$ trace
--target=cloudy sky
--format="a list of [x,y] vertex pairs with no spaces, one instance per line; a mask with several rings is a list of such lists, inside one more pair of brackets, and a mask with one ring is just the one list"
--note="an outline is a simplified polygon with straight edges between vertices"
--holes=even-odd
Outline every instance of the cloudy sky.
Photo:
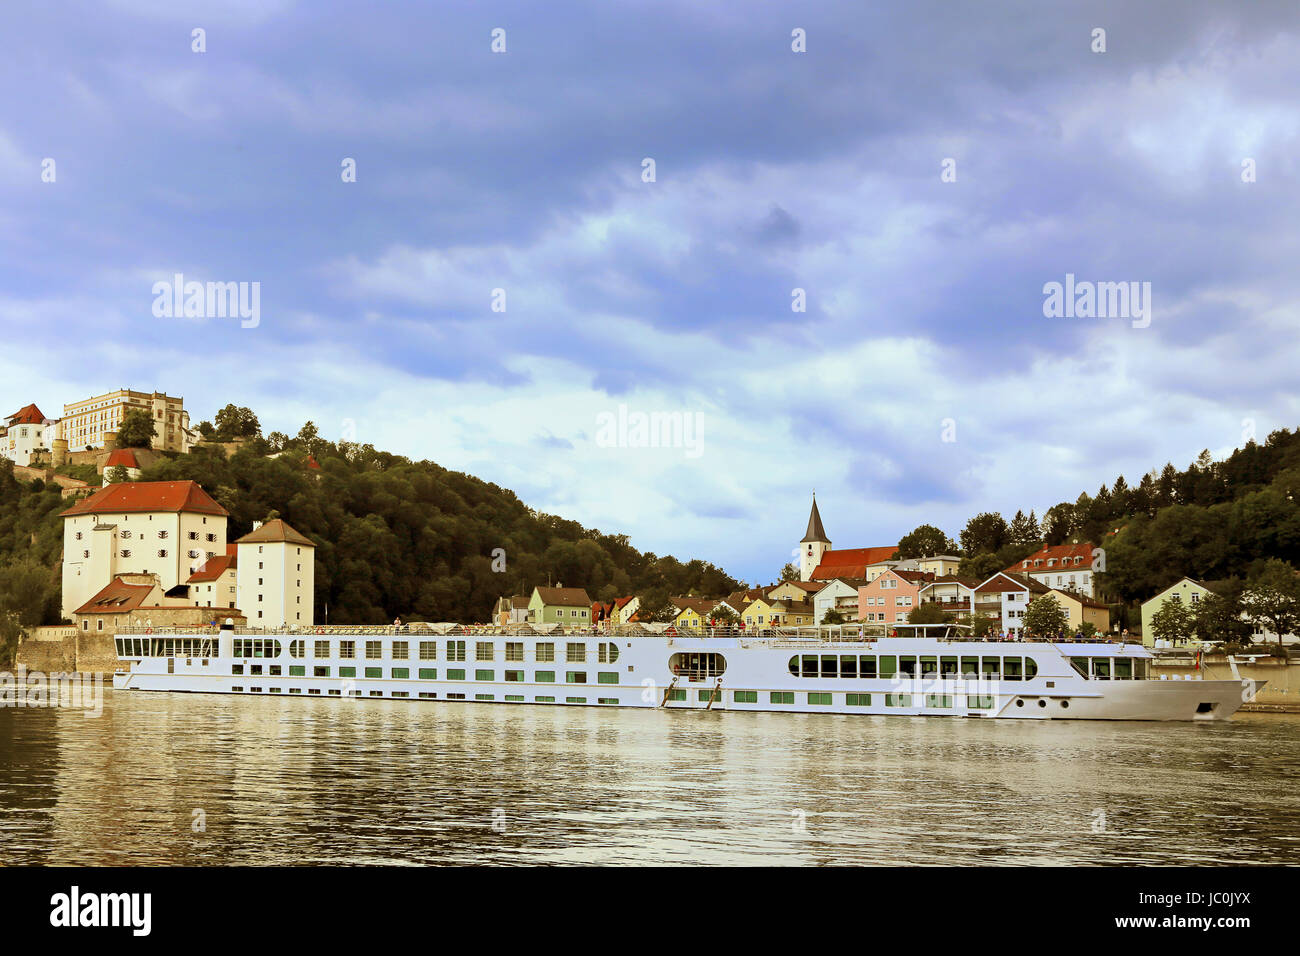
[[[742,578],[770,580],[802,534],[813,487],[836,547],[887,544],[923,521],[956,534],[975,511],[1046,507],[1114,479],[1241,445],[1244,434],[1300,425],[1296,392],[1300,198],[1300,7],[1293,2],[1096,4],[804,3],[674,0],[575,3],[106,0],[58,5],[10,0],[0,35],[0,404],[60,414],[63,403],[122,386],[182,394],[196,422],[229,401],[255,408],[265,429],[294,432],[310,418],[327,438],[349,437],[510,486],[530,505],[631,537],[643,549],[714,560]],[[153,284],[179,273],[194,281],[260,282],[260,321],[155,316]],[[1079,281],[1151,283],[1151,319],[1044,316],[1045,283]],[[637,430],[601,427],[624,414],[680,413],[692,427],[678,447],[639,447]]]

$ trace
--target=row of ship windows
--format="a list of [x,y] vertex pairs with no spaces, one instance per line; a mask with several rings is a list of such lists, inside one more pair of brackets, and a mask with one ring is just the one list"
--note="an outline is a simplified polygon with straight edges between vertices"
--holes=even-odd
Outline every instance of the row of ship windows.
[[[911,708],[921,695],[887,693],[880,696],[886,707]],[[929,709],[952,709],[957,706],[957,695],[924,695],[924,706]],[[979,710],[992,710],[996,704],[993,696],[965,695],[965,708]],[[868,693],[846,693],[844,704],[851,707],[870,707],[874,696]],[[804,695],[809,706],[835,706],[834,694],[811,692]],[[778,705],[794,705],[795,692],[773,691],[767,693],[768,703]],[[284,692],[280,687],[249,686],[246,691],[242,684],[231,687],[232,692],[264,693],[278,694]],[[735,703],[759,703],[759,691],[732,691],[732,698]],[[409,692],[369,690],[367,696],[403,699],[412,697]],[[362,697],[360,690],[324,689],[327,696]],[[682,702],[687,701],[687,690],[677,689],[668,692],[667,701]],[[586,705],[589,701],[587,697],[565,696],[565,703]],[[531,699],[538,703],[556,703],[557,697],[539,694]],[[496,701],[496,694],[478,693],[471,698],[478,701]],[[466,694],[453,692],[443,695],[446,700],[470,700]],[[526,702],[526,696],[506,694],[501,699],[507,702]],[[711,701],[716,693],[710,690],[699,690],[699,701]],[[417,699],[439,699],[437,692],[417,692]],[[618,698],[596,698],[597,704],[619,704]],[[320,696],[323,690],[309,687],[305,693],[310,696]],[[302,688],[288,688],[288,694],[303,694]],[[1062,700],[1061,707],[1068,707],[1068,702]],[[1045,701],[1039,700],[1039,706],[1045,706]]]
[[[288,676],[292,677],[345,678],[357,678],[356,666],[341,666],[313,665],[309,676],[307,665],[288,665]],[[232,675],[262,676],[264,666],[267,676],[284,676],[283,665],[233,664]],[[589,682],[587,671],[565,671],[564,683],[584,684]],[[596,684],[619,684],[619,672],[596,672]],[[446,668],[442,680],[467,680],[467,670],[462,668]],[[439,680],[438,668],[416,668],[416,680]],[[556,671],[534,671],[533,683],[556,683]],[[526,672],[522,670],[504,670],[502,679],[507,682],[526,682]],[[411,679],[411,669],[404,667],[388,668],[388,678],[404,680]],[[497,679],[495,670],[475,669],[472,680],[492,682]],[[385,675],[383,667],[363,667],[361,676],[367,679],[383,679]]]
[[[311,642],[296,638],[289,642],[289,656],[298,659],[306,658],[309,645],[314,658],[353,659],[357,657],[357,640],[315,640]],[[282,646],[280,641],[268,638],[235,638],[233,656],[245,658],[272,658],[281,656]],[[411,641],[395,640],[389,642],[387,654],[382,640],[367,640],[362,642],[365,659],[374,660],[385,659],[406,660],[411,658]],[[462,640],[444,641],[443,659],[450,661],[466,661],[469,642]],[[596,646],[597,663],[616,663],[621,653],[614,642],[598,642]],[[566,642],[564,649],[566,662],[581,663],[587,660],[588,644],[579,642]],[[474,642],[474,661],[496,661],[498,652],[492,641]],[[556,643],[540,642],[534,645],[534,661],[543,662],[556,661]],[[508,662],[521,662],[525,660],[524,642],[505,642],[503,659]],[[438,641],[416,641],[418,660],[438,660]]]
[[913,679],[919,677],[931,679],[972,679],[1020,681],[1033,679],[1039,673],[1036,661],[1029,657],[869,655],[796,655],[791,657],[788,664],[789,672],[796,677],[872,679]]

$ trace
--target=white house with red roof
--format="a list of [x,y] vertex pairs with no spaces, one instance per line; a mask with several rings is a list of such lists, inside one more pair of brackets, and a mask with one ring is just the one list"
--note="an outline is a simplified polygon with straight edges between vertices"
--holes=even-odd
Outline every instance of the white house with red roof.
[[1075,543],[1047,546],[1004,570],[1010,573],[1024,574],[1052,589],[1074,590],[1091,598],[1095,597],[1093,576],[1095,570],[1101,570],[1101,565],[1094,560],[1094,546],[1091,542]]
[[0,456],[10,459],[15,465],[30,466],[38,452],[48,452],[55,435],[57,420],[48,419],[35,404],[29,404],[6,418],[0,439]]
[[124,573],[157,575],[164,592],[186,582],[198,567],[214,557],[226,553],[227,512],[194,481],[112,483],[61,512],[64,522],[64,553],[62,575],[62,613],[67,618],[117,576]]
[[1005,572],[998,572],[976,587],[974,609],[979,616],[993,615],[998,618],[1000,629],[1014,637],[1020,634],[1023,627],[1023,616],[1030,600],[1049,591],[1047,586],[1027,575]]

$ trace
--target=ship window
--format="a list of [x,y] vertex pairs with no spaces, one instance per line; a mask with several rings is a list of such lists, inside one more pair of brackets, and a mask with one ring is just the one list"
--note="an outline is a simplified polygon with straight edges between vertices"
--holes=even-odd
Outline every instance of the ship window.
[[409,658],[409,642],[404,640],[398,641],[394,640],[391,646],[391,659],[405,660]]
[[382,677],[382,668],[378,667],[364,667],[364,676],[369,679],[380,678]]
[[926,707],[944,709],[953,707],[953,697],[949,695],[927,695],[926,702]]
[[524,646],[522,642],[507,642],[505,646],[505,660],[508,662],[520,662],[524,661]]
[[616,663],[619,657],[619,651],[615,643],[609,642],[602,642],[598,644],[598,663]]
[[[340,666],[338,672],[338,676],[342,678],[355,678],[356,674],[356,670],[355,666]],[[324,668],[325,672],[326,672],[324,676],[328,676],[328,668]]]
[[838,677],[838,657],[833,655],[826,655],[821,657],[820,677]]
[[534,675],[534,682],[545,683],[551,683],[555,682],[555,671],[536,671]]
[[1093,658],[1093,675],[1095,679],[1102,680],[1107,680],[1111,679],[1111,660],[1103,658]]
[[1033,679],[1038,674],[1038,666],[1036,661],[1032,658],[1025,658],[1024,663],[1025,670],[1024,673],[1024,679],[1027,680]]
[[536,661],[541,662],[553,662],[555,659],[555,645],[551,642],[538,643],[535,647]]
[[809,705],[820,706],[830,706],[832,703],[832,693],[824,693],[810,692],[807,696]]
[[381,658],[381,642],[378,640],[367,640],[365,643],[365,653],[366,659],[372,660]]
[[476,643],[476,660],[481,661],[493,661],[495,649],[493,642],[487,641],[480,641]]
[[566,644],[566,661],[571,663],[576,662],[580,663],[585,662],[586,648],[586,644],[570,642]]
[[977,679],[979,672],[979,657],[961,657],[961,673],[964,678]]
[[921,657],[921,672],[923,676],[928,679],[935,679],[938,675],[938,659],[935,657]]
[[1076,672],[1085,679],[1089,679],[1089,658],[1083,657],[1073,657],[1069,659],[1071,665]]
[[475,681],[495,681],[495,674],[493,670],[485,669],[476,669],[475,674]]
[[860,671],[859,677],[863,678],[874,679],[877,675],[877,660],[875,656],[863,656],[859,657]]
[[289,652],[291,657],[301,659],[305,653],[305,641],[300,639],[296,639],[290,642]]
[[818,658],[815,656],[803,656],[802,661],[801,677],[814,677],[818,676]]
[[899,674],[901,678],[909,678],[914,679],[917,675],[917,658],[914,656],[899,656]]
[[792,676],[800,676],[800,659],[798,655],[795,655],[790,658],[788,665],[789,671]]
[[992,709],[994,705],[994,698],[991,696],[967,696],[967,707],[973,709]]
[[945,656],[940,659],[940,676],[944,679],[956,679],[958,675],[958,658],[954,656]]
[[982,678],[986,680],[997,680],[1000,676],[1000,658],[996,657],[981,657],[981,668]]
[[327,666],[313,666],[313,677],[326,677],[330,676],[330,668]]
[[343,659],[353,659],[355,656],[355,641],[349,640],[341,640],[339,643],[339,657]]
[[1118,680],[1129,680],[1133,679],[1132,659],[1118,658],[1114,660],[1114,677]]
[[329,645],[329,640],[316,640],[314,643],[314,657],[319,658],[326,658],[330,656]]
[[888,707],[908,707],[912,706],[911,694],[885,694],[886,699],[885,704]]
[[419,660],[436,660],[436,641],[419,641]]
[[447,641],[447,660],[452,661],[465,661],[466,657],[466,641]]
[[855,656],[841,656],[839,660],[839,673],[842,678],[857,678],[858,662],[856,654]]
[[1004,670],[1003,679],[1010,681],[1021,681],[1023,678],[1023,662],[1021,658],[1017,657],[1004,658],[1003,664]]
[[879,659],[879,677],[883,679],[890,679],[894,678],[897,668],[897,658],[892,655],[882,655]]
[[774,691],[769,694],[770,703],[775,704],[794,704],[794,692],[788,692]]

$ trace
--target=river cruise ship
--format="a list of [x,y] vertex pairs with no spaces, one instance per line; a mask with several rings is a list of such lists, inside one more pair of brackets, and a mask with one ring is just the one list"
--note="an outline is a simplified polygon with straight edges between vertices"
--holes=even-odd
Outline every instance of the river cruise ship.
[[778,629],[748,634],[721,628],[692,632],[641,624],[600,630],[518,625],[509,627],[413,624],[384,627],[319,627],[274,631],[228,626],[208,630],[126,629],[115,635],[118,656],[125,666],[113,676],[116,690],[607,707],[1030,719],[1219,720],[1228,718],[1260,689],[1256,682],[1152,679],[1150,651],[1138,644],[1103,641],[1008,641],[970,639],[958,626],[898,628],[890,635],[868,636],[856,626]]

